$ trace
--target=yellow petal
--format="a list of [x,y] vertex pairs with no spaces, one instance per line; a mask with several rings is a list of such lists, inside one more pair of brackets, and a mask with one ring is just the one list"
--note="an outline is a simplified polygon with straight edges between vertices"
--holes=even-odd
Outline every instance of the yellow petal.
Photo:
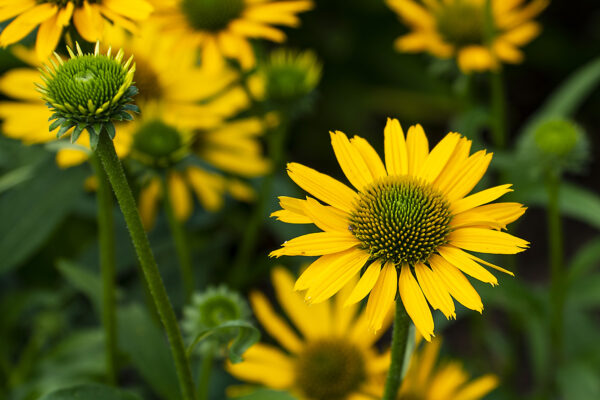
[[432,255],[428,261],[433,271],[444,283],[449,292],[455,299],[466,307],[481,313],[483,310],[483,305],[480,296],[467,279],[457,268],[450,264],[440,256],[436,255]]
[[308,256],[316,256],[340,252],[361,244],[351,233],[329,232],[319,232],[317,233],[312,233],[297,237],[284,243],[281,248],[270,253],[271,257],[278,257],[284,255],[293,256],[297,255]]
[[463,197],[472,191],[473,189],[485,174],[492,159],[493,153],[486,154],[485,151],[480,151],[472,155],[461,167],[461,171],[452,183],[452,187],[445,191],[448,199],[451,202]]
[[169,174],[168,181],[169,196],[172,203],[173,210],[175,215],[178,220],[183,221],[188,219],[192,212],[192,199],[186,183],[183,178],[178,172],[173,171]]
[[236,19],[229,24],[229,29],[233,32],[246,37],[255,38],[261,38],[273,41],[279,43],[285,41],[286,36],[281,30],[265,24],[248,20]]
[[320,257],[312,263],[305,269],[297,280],[294,286],[294,290],[297,291],[305,290],[312,286],[316,284],[318,277],[326,266],[338,259],[338,254],[331,254],[329,255],[325,255]]
[[493,201],[507,193],[512,191],[511,184],[506,184],[486,189],[468,196],[464,198],[451,203],[451,209],[454,214],[458,214],[465,211]]
[[343,132],[337,131],[334,133],[330,131],[331,142],[338,162],[347,178],[356,189],[361,190],[372,182],[373,178],[367,165],[358,151],[351,145],[349,140]]
[[363,250],[357,248],[353,248],[340,253],[337,258],[332,262],[324,267],[319,275],[314,280],[314,284],[308,290],[304,299],[311,303],[318,303],[326,300],[336,293],[358,273],[369,258],[369,254]]
[[504,232],[493,230],[478,228],[461,228],[450,233],[449,238],[449,243],[455,246],[466,250],[483,253],[504,254],[515,254],[523,251],[529,246],[529,242]]
[[348,214],[333,207],[323,205],[311,197],[307,197],[307,199],[304,203],[305,214],[311,219],[316,226],[325,231],[349,233],[349,227]]
[[379,274],[378,278],[369,296],[365,312],[368,320],[370,330],[376,332],[381,329],[385,318],[391,307],[393,307],[397,291],[397,274],[396,267],[392,262],[387,262]]
[[510,271],[479,258],[469,253],[465,252],[466,255],[471,259],[477,261],[477,262],[485,265],[495,269],[501,272],[503,272],[509,275],[514,276],[514,273]]
[[434,324],[431,312],[421,289],[407,264],[402,266],[398,284],[400,295],[406,311],[414,323],[416,328],[427,341],[431,341],[434,329]]
[[306,191],[322,201],[348,213],[352,212],[354,208],[354,201],[356,194],[353,190],[340,182],[324,174],[320,173],[313,169],[296,163],[289,163],[287,167],[290,178],[299,186]]
[[12,18],[25,12],[36,5],[36,0],[18,0],[12,2],[8,4],[3,4],[0,8],[0,21],[4,21]]
[[18,16],[4,28],[0,35],[0,46],[6,46],[18,42],[26,36],[37,26],[43,22],[53,17],[57,13],[58,9],[56,5],[47,3],[40,4],[26,11]]
[[540,34],[541,28],[540,24],[533,22],[529,22],[514,28],[501,35],[499,39],[504,40],[514,45],[522,46],[528,43]]
[[411,0],[386,0],[387,5],[393,10],[408,24],[412,26],[425,29],[432,28],[435,26],[435,21],[434,16],[425,9],[425,8]]
[[402,129],[398,120],[388,118],[384,131],[384,143],[385,161],[388,175],[393,176],[398,176],[405,175],[408,171],[408,159],[405,138]]
[[223,202],[223,198],[225,187],[225,179],[217,174],[211,173],[200,168],[196,167],[189,167],[186,171],[186,175],[187,179],[199,200],[205,209],[213,212],[221,208]]
[[408,174],[413,175],[420,171],[429,153],[429,149],[428,140],[421,125],[417,124],[409,127],[406,140],[407,152],[409,157],[408,168]]
[[161,196],[161,185],[159,179],[152,179],[147,186],[143,188],[139,196],[138,207],[144,228],[149,231],[153,227],[157,213],[157,208],[158,202]]
[[453,246],[440,246],[437,250],[440,255],[447,261],[465,273],[483,282],[489,283],[493,285],[497,285],[497,278],[476,262],[467,256],[465,252]]
[[490,215],[480,211],[478,211],[478,207],[461,213],[453,216],[450,222],[450,226],[452,229],[456,229],[464,227],[488,227],[492,229],[502,230],[506,226],[500,223],[494,218]]
[[296,353],[302,348],[302,343],[295,333],[279,315],[273,310],[266,297],[261,292],[251,292],[249,297],[254,314],[268,334],[279,342],[284,347],[289,351]]
[[243,355],[244,361],[240,363],[234,364],[227,362],[226,367],[227,371],[235,377],[241,380],[259,383],[274,389],[286,389],[292,386],[294,381],[294,363],[292,359],[279,350],[272,346],[261,343],[257,343],[248,349]]
[[291,223],[304,224],[313,223],[312,219],[307,216],[304,209],[304,205],[305,201],[303,200],[285,196],[280,196],[279,198],[280,204],[283,210],[279,210],[272,213],[270,217],[275,217],[279,220],[287,223]]
[[465,164],[468,162],[470,150],[472,142],[465,137],[461,137],[454,151],[443,170],[438,176],[433,184],[443,193],[448,193],[454,186],[453,184],[462,176]]
[[417,175],[427,182],[434,182],[443,170],[454,151],[461,137],[458,133],[449,133],[434,147],[425,160],[421,169]]
[[102,5],[116,13],[131,19],[136,20],[141,20],[146,19],[150,15],[153,10],[153,8],[149,3],[144,0],[129,0],[125,1],[119,0],[102,0]]
[[372,290],[376,283],[379,277],[381,269],[381,264],[382,264],[380,260],[374,260],[369,267],[365,271],[356,285],[350,295],[346,300],[344,305],[347,306],[355,303],[363,299]]
[[447,319],[456,318],[455,308],[451,297],[447,289],[443,283],[431,269],[422,263],[417,263],[415,266],[415,273],[419,284],[425,296],[433,308],[441,311],[445,315]]
[[91,5],[85,0],[82,7],[76,9],[73,14],[73,22],[79,34],[88,42],[95,42],[101,38],[104,25],[104,21],[98,9],[95,5]]
[[502,61],[515,64],[519,63],[523,61],[524,57],[523,53],[513,44],[500,38],[493,43],[493,49],[495,53]]
[[461,48],[458,53],[457,61],[460,68],[465,73],[486,71],[495,69],[497,67],[497,63],[489,49],[483,46],[476,46],[474,45]]
[[368,167],[370,172],[373,179],[374,180],[388,176],[384,165],[379,156],[370,144],[364,139],[355,135],[350,141],[353,146],[360,154]]
[[527,208],[522,205],[523,204],[512,202],[504,202],[500,203],[495,203],[477,207],[472,210],[474,211],[482,213],[494,219],[499,223],[505,226],[516,220],[526,212]]
[[491,391],[496,388],[499,384],[498,378],[494,375],[488,374],[469,382],[468,384],[462,386],[458,392],[453,396],[453,400],[478,400],[484,397]]
[[272,279],[277,299],[283,309],[299,331],[305,338],[312,339],[323,335],[326,330],[323,321],[329,318],[329,304],[327,303],[312,305],[306,303],[301,293],[295,292],[293,288],[294,283],[293,278],[290,272],[283,268],[277,266],[272,273]]
[[51,55],[59,41],[62,33],[62,26],[57,23],[58,13],[56,15],[40,24],[36,40],[36,53],[39,60],[46,60]]

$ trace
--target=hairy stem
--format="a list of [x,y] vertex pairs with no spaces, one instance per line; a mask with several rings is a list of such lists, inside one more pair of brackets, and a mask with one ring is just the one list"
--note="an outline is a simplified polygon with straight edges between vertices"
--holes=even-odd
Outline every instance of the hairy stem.
[[405,357],[405,352],[407,345],[409,330],[409,318],[399,296],[396,302],[396,306],[391,347],[391,362],[385,386],[384,396],[381,400],[396,400],[398,391],[402,380],[403,365]]
[[182,393],[182,399],[187,400],[195,400],[195,390],[188,359],[186,355],[183,341],[177,319],[166,291],[141,220],[134,198],[115,150],[114,145],[107,132],[103,131],[100,136],[97,152],[101,160],[123,214],[144,275],[169,341],[177,372]]

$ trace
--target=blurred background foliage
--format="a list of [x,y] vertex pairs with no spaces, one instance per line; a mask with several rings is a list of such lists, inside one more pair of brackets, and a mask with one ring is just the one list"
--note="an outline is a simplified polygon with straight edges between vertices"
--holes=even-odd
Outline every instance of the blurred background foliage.
[[[583,400],[600,398],[600,234],[600,166],[597,161],[600,147],[600,8],[594,0],[555,1],[537,18],[544,28],[542,34],[525,48],[525,63],[503,68],[507,101],[507,129],[510,137],[508,149],[493,149],[489,132],[489,93],[486,73],[463,77],[451,61],[439,61],[427,55],[399,54],[392,49],[393,40],[406,30],[382,1],[350,0],[317,1],[317,8],[302,17],[303,27],[289,32],[288,48],[314,50],[323,64],[323,78],[306,111],[290,119],[288,139],[281,161],[297,161],[341,179],[329,142],[329,129],[363,136],[381,152],[383,126],[387,116],[398,118],[405,127],[421,122],[433,144],[451,129],[496,152],[488,180],[513,182],[515,191],[510,198],[531,207],[513,232],[533,243],[529,251],[503,261],[517,277],[500,276],[500,287],[475,286],[487,305],[483,315],[458,311],[457,323],[448,324],[443,318],[436,320],[437,334],[445,337],[444,352],[463,361],[470,371],[499,374],[501,385],[488,399],[557,398]],[[84,190],[84,181],[92,172],[88,165],[62,170],[55,165],[53,153],[42,145],[28,146],[0,136],[0,382],[0,398],[19,400],[34,399],[66,385],[102,381],[104,372],[103,334],[99,322],[101,288],[98,261],[95,196]],[[283,163],[277,168],[264,209],[230,200],[219,213],[207,213],[197,206],[186,227],[199,289],[224,283],[243,294],[256,287],[270,294],[269,271],[276,261],[266,255],[282,242],[307,230],[306,226],[282,224],[266,217],[277,208],[277,195],[302,195],[286,176]],[[115,207],[118,280],[118,342],[122,385],[145,399],[179,399],[177,379],[166,342],[138,274],[135,256],[123,220]],[[546,209],[548,197],[540,161],[527,146],[541,121],[555,118],[571,119],[587,137],[586,149],[588,162],[561,175],[560,206],[567,272],[562,281],[565,293],[562,349],[555,350],[551,339],[554,321],[550,285],[550,266]],[[174,307],[181,314],[185,302],[174,248],[165,216],[161,214],[149,237]],[[223,399],[225,388],[236,382],[219,367],[212,374],[211,399]],[[0,72],[22,65],[4,49],[0,53]],[[247,399],[285,399],[289,396],[266,391],[254,394]],[[248,224],[255,224],[258,230],[252,238],[244,240]],[[266,57],[271,45],[256,44],[259,57]],[[104,392],[106,398],[136,399],[136,396]],[[281,259],[291,268],[299,268],[294,259]],[[253,184],[259,191],[264,179],[256,179]],[[56,392],[46,400],[63,398]]]

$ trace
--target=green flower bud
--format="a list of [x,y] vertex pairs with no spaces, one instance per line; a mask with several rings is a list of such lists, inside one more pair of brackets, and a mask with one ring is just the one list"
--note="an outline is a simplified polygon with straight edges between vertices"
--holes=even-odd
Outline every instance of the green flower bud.
[[534,135],[534,140],[539,150],[548,155],[562,158],[568,155],[575,147],[579,139],[579,133],[577,128],[572,122],[564,120],[549,120],[539,125]]
[[266,93],[268,99],[281,102],[292,101],[298,100],[311,93],[316,87],[320,80],[322,72],[322,66],[313,51],[298,52],[284,49],[280,49],[272,52],[267,63],[263,68],[263,73],[265,77]]
[[167,124],[160,119],[151,118],[142,123],[133,135],[133,142],[131,152],[131,157],[148,166],[163,168],[169,167],[184,158],[189,153],[189,145],[193,135],[191,132],[185,132]]
[[50,60],[51,66],[46,65],[40,71],[45,85],[37,85],[42,98],[53,113],[50,119],[50,131],[60,127],[58,137],[66,134],[69,129],[74,128],[71,137],[72,143],[76,141],[85,128],[89,133],[91,149],[95,149],[101,133],[105,128],[112,140],[115,134],[114,121],[132,120],[131,112],[140,112],[132,102],[137,90],[133,83],[135,68],[132,56],[123,64],[124,51],[119,50],[115,57],[111,57],[111,48],[106,55],[100,54],[98,41],[93,54],[84,54],[76,42],[77,55],[67,46],[71,58],[65,61],[55,52],[57,62]]
[[[193,342],[199,333],[214,329],[230,321],[248,320],[251,314],[248,306],[245,300],[237,293],[228,289],[224,286],[220,286],[216,288],[209,288],[201,293],[197,293],[193,296],[191,304],[184,308],[184,316],[182,324],[183,330],[187,337],[189,342]],[[227,344],[239,334],[237,328],[226,328],[228,329],[215,330],[215,334],[202,341],[196,348],[202,353],[219,351],[224,354]]]

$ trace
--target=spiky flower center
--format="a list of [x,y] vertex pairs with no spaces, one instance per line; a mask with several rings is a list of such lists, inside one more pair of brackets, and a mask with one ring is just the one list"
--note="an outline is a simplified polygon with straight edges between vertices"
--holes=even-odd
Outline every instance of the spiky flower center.
[[448,2],[439,8],[436,16],[437,30],[445,41],[458,47],[472,45],[483,44],[485,36],[485,11],[483,7],[470,1],[462,0],[457,0],[452,2]]
[[47,96],[53,105],[59,105],[79,110],[97,109],[112,101],[121,92],[127,76],[127,69],[114,59],[101,55],[83,55],[72,59],[57,68],[55,77],[47,83]]
[[134,140],[133,145],[134,149],[155,158],[159,158],[168,157],[174,153],[182,147],[183,143],[182,137],[177,129],[166,124],[159,120],[153,120],[143,124],[134,135]]
[[295,365],[295,382],[300,391],[308,398],[315,400],[344,400],[352,393],[357,391],[366,378],[366,368],[364,358],[360,350],[354,345],[338,339],[323,339],[308,345],[306,349],[299,355]]
[[195,29],[214,32],[224,29],[233,20],[239,17],[244,9],[244,0],[183,0],[181,4],[183,12],[186,16],[191,26]]
[[449,204],[443,195],[427,183],[407,176],[396,176],[380,179],[359,193],[359,199],[354,210],[351,214],[349,227],[354,236],[362,242],[363,248],[369,252],[372,258],[393,262],[397,265],[406,264],[413,265],[418,262],[424,262],[440,246],[446,243],[450,230],[449,225],[451,218]]

